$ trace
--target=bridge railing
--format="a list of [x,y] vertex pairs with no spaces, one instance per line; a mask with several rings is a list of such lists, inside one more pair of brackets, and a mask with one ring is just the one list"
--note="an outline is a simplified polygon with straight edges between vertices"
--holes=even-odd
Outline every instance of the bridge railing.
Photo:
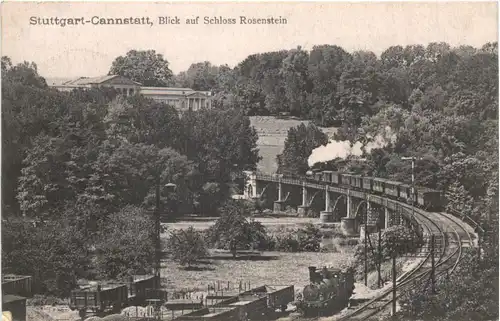
[[460,219],[474,228],[474,230],[478,233],[484,234],[486,232],[485,231],[478,222],[471,218],[469,215],[463,214],[457,211],[453,210],[448,210],[449,213],[456,217]]

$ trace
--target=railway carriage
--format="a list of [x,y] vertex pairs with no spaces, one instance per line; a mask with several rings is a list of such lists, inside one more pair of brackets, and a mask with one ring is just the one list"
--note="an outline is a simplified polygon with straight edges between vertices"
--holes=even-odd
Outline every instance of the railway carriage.
[[372,181],[372,189],[373,191],[381,194],[385,193],[385,180],[380,178],[373,178]]
[[323,174],[323,180],[328,183],[332,183],[332,172],[330,171],[324,171],[322,172]]
[[402,201],[403,200],[409,204],[411,203],[411,186],[403,183],[404,184],[399,185],[399,197]]
[[351,174],[347,173],[343,173],[339,175],[340,177],[340,184],[348,186],[351,186]]
[[[370,177],[366,177],[359,175],[355,175],[352,173],[343,173],[335,171],[323,171],[320,173],[307,172],[308,179],[313,180],[317,183],[328,184],[343,185],[350,188],[361,190],[368,193],[372,193],[384,195],[388,197],[402,201],[410,205],[412,204],[411,185],[382,178]],[[444,204],[444,200],[440,191],[433,190],[428,188],[415,186],[414,204],[428,211],[433,211],[442,210]]]
[[350,178],[350,185],[353,187],[360,189],[362,189],[363,185],[363,180],[362,176],[358,175],[351,175]]
[[338,185],[340,182],[340,173],[335,171],[334,171],[332,172],[331,173],[331,183]]
[[401,183],[394,181],[386,180],[385,183],[385,194],[386,194],[395,198],[398,198],[399,196],[399,188],[401,184]]
[[368,192],[372,191],[372,186],[373,178],[371,177],[362,177],[362,184],[363,190],[367,191]]

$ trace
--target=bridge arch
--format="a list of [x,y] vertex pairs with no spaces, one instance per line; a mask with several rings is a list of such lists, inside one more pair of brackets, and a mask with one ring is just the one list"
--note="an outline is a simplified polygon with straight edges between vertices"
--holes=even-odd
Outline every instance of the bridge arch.
[[342,197],[347,203],[347,195],[345,194],[341,194],[341,195],[337,197],[332,208],[332,212],[336,212],[335,211],[337,207],[338,203]]
[[357,206],[356,208],[354,217],[357,218],[359,214],[359,212],[362,206],[365,205],[366,211],[365,216],[367,217],[365,218],[366,220],[368,215],[367,211],[368,207],[368,202],[366,200],[362,200]]

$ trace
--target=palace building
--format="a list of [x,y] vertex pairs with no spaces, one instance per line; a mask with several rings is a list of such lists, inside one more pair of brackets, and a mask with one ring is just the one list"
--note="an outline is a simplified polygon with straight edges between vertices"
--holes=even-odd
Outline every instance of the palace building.
[[85,88],[112,87],[125,96],[130,96],[139,93],[156,101],[165,103],[172,106],[181,111],[186,110],[197,110],[204,107],[211,108],[212,93],[208,91],[198,91],[188,88],[162,87],[146,87],[139,83],[119,75],[110,75],[106,76],[92,78],[82,77],[72,80],[59,81],[53,80],[54,81],[47,80],[49,86],[57,89],[61,91],[70,91],[74,89]]

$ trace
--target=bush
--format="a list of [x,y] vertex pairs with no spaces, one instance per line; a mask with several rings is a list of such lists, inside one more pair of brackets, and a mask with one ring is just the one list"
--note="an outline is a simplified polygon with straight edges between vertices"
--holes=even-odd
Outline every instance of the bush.
[[296,229],[279,228],[273,235],[274,243],[274,250],[288,252],[318,252],[320,249],[321,240],[322,238],[320,230],[312,224],[308,223],[305,227]]
[[198,260],[208,255],[208,253],[203,235],[192,227],[185,230],[176,230],[172,231],[168,241],[168,247],[171,253],[173,260],[184,266],[187,265],[188,267],[195,263]]
[[240,202],[234,201],[230,201],[219,208],[220,216],[213,226],[210,227],[207,232],[210,245],[230,251],[236,257],[237,250],[250,249],[250,248],[264,250],[268,247],[268,238],[266,229],[261,223],[251,219],[247,219],[246,214],[247,207]]

